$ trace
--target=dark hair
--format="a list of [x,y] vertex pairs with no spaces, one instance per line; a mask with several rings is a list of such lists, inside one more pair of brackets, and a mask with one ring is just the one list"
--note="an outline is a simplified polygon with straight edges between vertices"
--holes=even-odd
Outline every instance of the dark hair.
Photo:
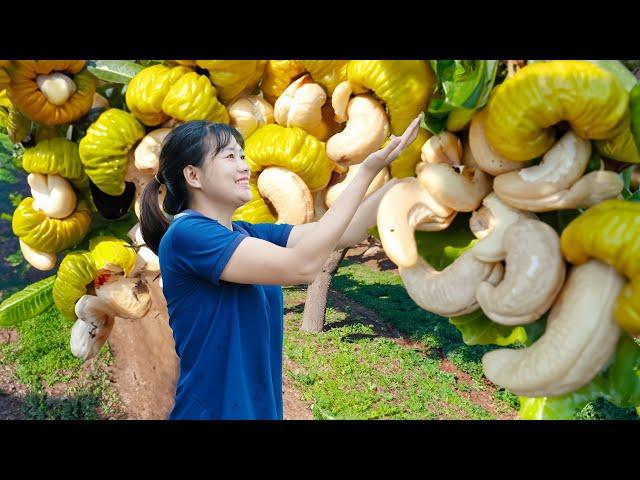
[[[140,225],[142,236],[146,244],[153,252],[157,254],[162,237],[169,227],[169,222],[164,213],[175,215],[188,208],[189,200],[186,182],[183,172],[186,165],[201,166],[206,156],[210,153],[216,154],[230,143],[233,137],[243,149],[244,141],[242,135],[230,125],[201,120],[187,122],[173,129],[164,139],[159,158],[159,168],[155,178],[145,187],[141,196],[140,207]],[[161,184],[165,185],[166,193],[162,208],[164,212],[158,206],[159,189]]]

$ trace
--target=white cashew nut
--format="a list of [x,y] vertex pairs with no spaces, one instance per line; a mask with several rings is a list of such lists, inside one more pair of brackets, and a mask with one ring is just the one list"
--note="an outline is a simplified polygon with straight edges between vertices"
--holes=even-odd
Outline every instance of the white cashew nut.
[[133,319],[138,319],[142,317],[147,313],[151,306],[151,296],[147,284],[142,280],[138,278],[125,277],[118,275],[113,275],[110,279],[100,286],[96,288],[96,295],[110,305],[114,313],[119,317]]
[[473,115],[469,131],[469,146],[475,158],[479,168],[489,174],[494,176],[523,168],[526,164],[522,162],[514,162],[502,156],[493,149],[485,135],[484,130],[484,126],[487,116],[487,110],[485,109]]
[[[347,186],[355,177],[360,166],[360,164],[350,166],[346,175],[342,180],[327,187],[325,191],[324,202],[327,208],[330,208]],[[364,198],[381,188],[390,178],[389,170],[385,166],[374,178],[366,192]]]
[[32,196],[34,200],[33,205],[35,209],[43,211],[47,217],[60,219],[65,218],[72,214],[75,210],[77,202],[77,197],[69,181],[59,175],[52,174],[48,175],[36,173],[30,173],[26,179],[31,188]]
[[377,215],[377,226],[383,247],[390,260],[400,267],[413,267],[417,262],[419,257],[414,235],[416,229],[424,231],[440,231],[447,228],[457,213],[455,210],[443,206],[434,200],[427,190],[423,188],[416,178],[410,177],[400,180],[386,192],[379,205]]
[[491,190],[491,179],[482,170],[464,165],[460,166],[452,166],[448,164],[420,162],[416,167],[417,178],[423,186],[433,197],[439,203],[459,212],[470,212],[478,208],[484,198]]
[[49,102],[58,106],[64,105],[71,96],[76,92],[77,88],[75,82],[65,74],[59,72],[55,72],[48,75],[37,75],[36,82],[40,90]]
[[480,239],[471,249],[472,254],[480,260],[487,262],[493,262],[505,260],[506,255],[506,251],[504,247],[503,240],[504,233],[508,227],[520,219],[525,218],[535,219],[538,217],[534,213],[517,210],[503,203],[496,194],[492,192],[483,199],[483,207],[473,213],[469,221],[470,228],[476,237]]
[[285,223],[296,225],[310,222],[314,215],[312,195],[308,187],[301,177],[289,170],[281,167],[268,167],[262,171],[258,177],[257,185],[261,196],[271,205],[277,214],[277,223]]
[[140,223],[138,223],[127,233],[133,242],[133,244],[139,247],[136,259],[136,266],[131,274],[133,276],[142,271],[147,271],[160,272],[159,258],[152,250],[148,248],[141,234]]
[[30,265],[39,270],[46,271],[53,269],[55,267],[57,259],[56,254],[43,252],[34,249],[19,239],[20,248],[24,258]]
[[501,283],[495,286],[484,282],[478,286],[476,293],[477,300],[485,314],[495,322],[506,325],[518,325],[534,322],[550,308],[562,287],[565,277],[565,265],[560,248],[559,238],[555,230],[543,222],[531,219],[520,219],[507,228],[503,237],[503,247],[506,252],[506,273]]
[[501,263],[488,263],[478,260],[467,251],[441,272],[439,272],[429,265],[422,257],[418,257],[417,263],[411,267],[400,267],[399,272],[408,294],[418,306],[428,311],[447,317],[462,315],[478,310],[478,304],[475,293],[478,286],[482,281],[492,284],[499,282],[503,274],[503,268]]
[[591,143],[569,131],[544,155],[541,164],[496,176],[493,186],[495,192],[503,202],[515,208],[532,211],[546,211],[559,208],[559,204],[565,203],[563,199],[568,193],[570,188],[581,178],[587,166],[591,152]]
[[172,128],[158,128],[148,133],[138,144],[134,152],[134,165],[141,173],[153,175],[157,173],[159,166],[159,158],[164,138],[171,132]]
[[482,360],[485,377],[494,383],[518,395],[532,397],[557,396],[577,390],[591,381],[607,363],[614,351],[621,332],[613,317],[614,304],[625,283],[625,279],[614,268],[596,260],[592,260],[582,265],[573,267],[568,276],[567,281],[551,310],[544,335],[530,347],[523,349],[500,349],[485,354]]
[[276,122],[281,125],[288,127],[299,127],[306,131],[310,131],[316,128],[322,122],[322,107],[328,99],[324,90],[318,83],[313,83],[311,77],[307,74],[292,82],[276,101],[274,107],[274,117]]
[[258,128],[267,124],[274,123],[274,111],[273,106],[260,96],[256,95],[248,95],[246,96],[241,96],[235,100],[227,107],[230,119],[230,124],[238,130],[242,135],[245,140]]
[[86,361],[97,354],[106,341],[114,325],[114,314],[109,304],[97,297],[92,295],[83,295],[76,304],[75,311],[78,318],[71,330],[70,346],[73,355]]
[[347,110],[350,98],[354,88],[350,81],[346,80],[338,84],[334,90],[331,100],[334,113],[334,120],[339,123],[343,123],[347,121]]
[[454,165],[460,165],[463,152],[462,145],[458,137],[454,134],[448,131],[444,131],[429,138],[423,145],[421,151],[421,161],[428,163],[436,163]]
[[524,210],[543,212],[564,209],[588,208],[599,203],[604,200],[617,197],[621,192],[624,186],[622,178],[616,173],[612,171],[592,171],[581,178],[568,189],[545,197],[527,199],[504,195],[501,197],[512,206]]
[[372,95],[359,95],[351,98],[347,111],[348,119],[347,124],[343,131],[332,136],[326,143],[326,155],[337,164],[348,166],[360,163],[370,154],[380,149],[389,133],[389,119],[384,109]]

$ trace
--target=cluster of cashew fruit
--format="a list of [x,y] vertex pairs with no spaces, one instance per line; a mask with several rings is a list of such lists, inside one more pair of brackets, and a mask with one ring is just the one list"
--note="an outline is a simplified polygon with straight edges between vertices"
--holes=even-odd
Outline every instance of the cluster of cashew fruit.
[[[101,236],[93,238],[88,251],[79,250],[69,254],[62,260],[53,288],[53,296],[56,307],[68,318],[76,320],[72,328],[70,342],[72,354],[84,360],[94,357],[106,341],[114,325],[115,318],[140,319],[148,312],[152,304],[148,283],[143,274],[147,271],[155,272],[159,270],[157,262],[149,262],[125,241],[110,236]],[[131,236],[136,238],[136,231],[132,228]]]
[[[371,153],[381,148],[392,134],[400,135],[412,119],[427,106],[434,84],[433,74],[425,61],[297,61],[267,61],[260,94],[241,94],[229,104],[230,123],[242,133],[246,142],[245,151],[252,173],[250,184],[254,199],[236,212],[233,219],[299,224],[319,219],[354,177],[362,161]],[[412,146],[387,169],[383,170],[373,182],[366,195],[373,193],[393,176],[410,176],[419,158],[420,148],[428,136],[423,130]]]
[[[483,356],[484,375],[494,383],[518,395],[529,397],[553,397],[572,392],[589,383],[610,361],[623,330],[632,335],[640,334],[640,203],[622,200],[623,181],[618,173],[601,169],[585,173],[594,147],[602,151],[616,151],[625,162],[638,162],[636,144],[617,149],[621,138],[629,138],[629,96],[614,76],[586,62],[559,61],[526,66],[495,89],[486,109],[475,113],[462,143],[455,134],[446,131],[430,138],[422,147],[422,161],[415,167],[416,178],[401,179],[382,199],[377,216],[378,231],[387,256],[396,264],[409,296],[423,309],[449,318],[480,310],[495,323],[510,326],[531,324],[548,314],[546,332],[528,348],[498,349]],[[414,231],[444,231],[459,212],[472,212],[468,226],[477,239],[452,264],[438,272],[417,253]],[[544,212],[577,209],[584,211],[559,234],[536,214]],[[561,121],[569,122],[569,129],[557,133],[550,127]],[[576,84],[568,81],[572,76],[581,78]]]

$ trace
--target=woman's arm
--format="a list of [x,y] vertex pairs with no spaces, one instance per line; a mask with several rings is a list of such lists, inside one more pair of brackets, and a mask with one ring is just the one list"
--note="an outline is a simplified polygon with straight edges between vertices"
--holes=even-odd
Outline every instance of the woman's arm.
[[[351,247],[365,240],[368,236],[368,229],[376,225],[376,221],[378,207],[383,197],[390,188],[397,183],[398,179],[394,178],[364,200],[357,209],[355,214],[349,225],[336,246],[336,250],[340,250],[346,248]],[[310,234],[313,235],[318,222],[309,223],[294,226],[290,234],[287,244],[288,249],[294,247],[301,239]]]
[[222,273],[221,280],[237,283],[290,284],[311,283],[320,271],[327,258],[337,247],[347,228],[350,224],[370,184],[379,171],[398,157],[405,147],[416,139],[420,117],[417,117],[409,126],[401,137],[393,137],[387,146],[369,155],[362,164],[352,182],[344,190],[333,205],[316,224],[311,235],[305,235],[291,248],[283,248],[262,240],[253,238],[245,238],[236,249]]

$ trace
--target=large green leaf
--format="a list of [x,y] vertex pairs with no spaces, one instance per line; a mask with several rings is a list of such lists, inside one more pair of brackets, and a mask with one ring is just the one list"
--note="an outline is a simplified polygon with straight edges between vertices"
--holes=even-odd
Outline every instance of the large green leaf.
[[10,327],[39,314],[48,308],[54,303],[52,293],[53,286],[56,276],[53,275],[28,286],[19,292],[12,295],[0,304],[0,327]]
[[99,60],[95,62],[95,66],[87,66],[88,70],[99,79],[109,82],[127,85],[135,75],[146,67],[129,60]]
[[495,344],[501,346],[506,346],[516,343],[527,344],[527,332],[523,326],[508,326],[497,324],[487,317],[480,308],[474,312],[464,315],[450,318],[449,322],[461,332],[463,340],[466,345],[484,345]]
[[420,125],[435,134],[440,133],[447,125],[448,116],[453,112],[457,113],[460,118],[450,124],[455,125],[454,130],[464,127],[465,119],[470,120],[474,110],[482,108],[487,102],[495,81],[498,68],[499,61],[495,60],[431,60],[430,64],[437,77],[437,83],[435,95],[429,105],[427,114]]

